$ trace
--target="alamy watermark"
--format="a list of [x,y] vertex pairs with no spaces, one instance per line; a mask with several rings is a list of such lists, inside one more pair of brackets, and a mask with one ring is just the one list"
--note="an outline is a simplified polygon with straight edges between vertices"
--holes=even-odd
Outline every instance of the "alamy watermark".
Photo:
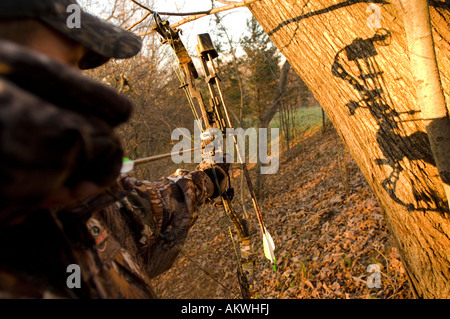
[[79,265],[75,264],[71,264],[67,267],[66,272],[71,274],[67,277],[66,284],[69,289],[80,288],[81,288],[81,269]]
[[79,5],[75,4],[70,4],[67,8],[66,12],[70,14],[69,15],[66,21],[67,27],[71,29],[77,28],[81,28],[81,9]]
[[368,13],[372,13],[367,19],[367,26],[372,29],[379,29],[382,27],[381,24],[381,8],[377,4],[371,3],[367,6],[366,12]]
[[366,271],[370,274],[367,279],[366,282],[368,288],[381,288],[381,269],[379,264],[371,264],[367,267]]
[[[200,163],[203,161],[208,162],[223,163],[224,159],[228,163],[258,163],[258,158],[261,165],[260,174],[274,174],[278,172],[279,168],[279,128],[259,128],[258,130],[254,128],[242,129],[244,128],[227,128],[225,134],[219,128],[211,128],[201,133],[201,121],[197,120],[194,124],[194,131],[193,135],[187,128],[178,128],[173,131],[171,137],[172,141],[179,141],[172,149],[172,161],[177,164],[184,163]],[[202,141],[209,141],[203,150],[202,149]],[[192,153],[186,151],[194,147],[194,155],[192,158]],[[270,132],[270,141],[269,138],[269,130]]]
[[[369,274],[366,281],[367,287],[371,289],[374,288],[381,288],[381,269],[380,264],[369,264],[366,270]],[[79,265],[75,264],[71,264],[67,267],[66,272],[71,274],[67,277],[66,284],[69,289],[81,288],[81,269]]]

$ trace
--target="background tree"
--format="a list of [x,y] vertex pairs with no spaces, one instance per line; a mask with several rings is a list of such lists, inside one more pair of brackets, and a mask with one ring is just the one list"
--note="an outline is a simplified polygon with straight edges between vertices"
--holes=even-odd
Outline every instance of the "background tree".
[[241,42],[242,47],[245,53],[246,65],[246,80],[248,88],[248,92],[247,97],[249,101],[249,109],[256,118],[258,124],[261,124],[262,117],[272,100],[277,91],[277,86],[280,75],[280,56],[277,49],[272,43],[270,39],[255,19],[252,18],[247,21],[248,36],[244,36]]
[[[132,100],[134,104],[132,119],[120,127],[118,132],[122,138],[126,156],[132,159],[136,159],[159,154],[171,152],[173,145],[178,141],[171,141],[171,133],[175,128],[184,127],[193,132],[193,118],[186,101],[183,91],[179,89],[180,83],[174,71],[175,62],[171,48],[161,46],[159,38],[155,34],[142,37],[143,41],[143,47],[140,53],[134,58],[123,60],[114,60],[99,68],[89,71],[90,75],[114,87]],[[104,6],[102,15],[110,22],[137,33],[150,31],[153,22],[145,12],[127,0],[115,0],[112,6]],[[146,165],[138,166],[135,174],[140,178],[154,180],[171,174],[178,167],[169,159]],[[92,7],[92,0],[83,1],[87,8]],[[196,165],[187,165],[188,170]],[[151,0],[147,5],[152,5]],[[100,2],[95,5],[100,6]]]

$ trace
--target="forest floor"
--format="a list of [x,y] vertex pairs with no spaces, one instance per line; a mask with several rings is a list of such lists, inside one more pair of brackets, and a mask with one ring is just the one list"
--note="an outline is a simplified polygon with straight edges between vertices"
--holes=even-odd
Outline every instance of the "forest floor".
[[[264,196],[260,201],[266,224],[276,244],[277,272],[273,271],[269,261],[265,259],[258,224],[249,204],[253,249],[257,256],[255,272],[255,283],[252,298],[262,299],[347,298],[408,298],[412,297],[400,256],[386,227],[382,213],[372,192],[356,164],[347,152],[335,130],[331,126],[324,132],[319,127],[304,133],[290,150],[281,154],[279,173],[272,175],[266,175],[264,183]],[[155,279],[153,283],[159,298],[170,299],[198,299],[241,298],[236,273],[237,262],[229,228],[231,224],[222,210],[207,205],[199,213],[199,218],[193,227],[179,257],[171,269]],[[367,271],[369,265],[377,265],[381,271],[380,288],[368,288],[367,282],[372,273]],[[233,183],[238,186],[241,178],[234,178]]]

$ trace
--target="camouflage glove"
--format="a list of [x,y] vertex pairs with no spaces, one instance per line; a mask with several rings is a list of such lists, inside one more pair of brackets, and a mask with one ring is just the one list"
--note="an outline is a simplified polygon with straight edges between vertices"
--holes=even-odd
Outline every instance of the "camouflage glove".
[[88,181],[100,187],[106,186],[116,179],[119,174],[122,163],[123,150],[111,127],[103,121],[94,117],[86,117],[44,102],[8,83],[0,80],[1,88],[0,97],[0,208],[10,205],[22,207],[27,206],[33,207],[49,196],[63,188],[67,188],[67,193],[83,181]]
[[203,170],[206,174],[211,180],[214,186],[214,192],[211,198],[215,198],[223,194],[228,190],[229,186],[229,176],[228,172],[229,170],[230,164],[226,163],[215,163],[213,164],[203,161],[197,166],[197,170]]
[[10,206],[36,208],[44,201],[52,204],[65,205],[72,199],[83,199],[107,186],[119,176],[122,160],[123,151],[118,138],[114,134],[113,129],[128,119],[131,113],[132,105],[128,99],[120,95],[112,88],[90,78],[78,71],[18,45],[0,40],[0,210]]

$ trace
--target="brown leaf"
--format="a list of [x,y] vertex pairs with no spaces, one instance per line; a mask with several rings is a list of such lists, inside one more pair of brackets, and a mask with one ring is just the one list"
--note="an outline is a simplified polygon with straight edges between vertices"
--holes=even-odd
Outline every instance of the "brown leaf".
[[309,287],[314,290],[315,288],[313,284],[310,282],[312,281],[306,280],[305,279],[304,284],[305,284]]

